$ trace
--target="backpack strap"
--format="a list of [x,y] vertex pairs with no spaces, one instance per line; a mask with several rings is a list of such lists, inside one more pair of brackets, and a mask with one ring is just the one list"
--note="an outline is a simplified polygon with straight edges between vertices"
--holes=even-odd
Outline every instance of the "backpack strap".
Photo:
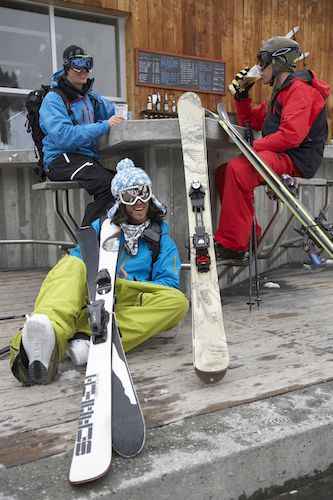
[[99,105],[99,101],[98,100],[93,93],[89,93],[87,94],[93,106],[94,116],[94,122],[96,123],[97,121],[96,116]]
[[144,230],[142,237],[147,243],[152,252],[152,258],[154,264],[158,258],[160,251],[161,226],[160,222],[154,221]]
[[52,88],[51,86],[50,91],[50,92],[54,92],[58,94],[62,99],[64,103],[69,116],[71,119],[73,123],[73,125],[78,125],[78,123],[75,118],[73,111],[70,105],[70,101],[63,91],[60,89],[56,87]]

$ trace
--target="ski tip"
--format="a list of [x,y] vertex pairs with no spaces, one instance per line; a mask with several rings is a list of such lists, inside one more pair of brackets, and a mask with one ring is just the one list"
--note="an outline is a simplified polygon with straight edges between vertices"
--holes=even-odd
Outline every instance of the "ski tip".
[[186,92],[180,96],[178,100],[178,105],[185,101],[190,101],[198,106],[202,107],[201,106],[201,100],[199,96],[196,93],[192,92]]
[[219,371],[213,372],[208,372],[202,371],[195,367],[195,371],[198,377],[206,384],[213,384],[218,382],[222,380],[222,379],[225,375],[227,371],[227,369]]
[[218,103],[217,106],[217,112],[219,117],[224,119],[225,120],[229,122],[229,117],[227,113],[223,104],[224,103]]
[[99,473],[98,475],[94,476],[88,476],[80,473],[78,474],[72,473],[72,471],[70,471],[68,478],[69,483],[74,486],[83,486],[89,483],[95,482],[105,476],[109,470],[111,466],[111,464],[110,464],[105,471]]
[[135,445],[134,447],[130,449],[126,449],[123,447],[119,447],[115,444],[113,444],[113,450],[115,453],[123,458],[133,458],[140,454],[143,451],[145,443],[145,434]]

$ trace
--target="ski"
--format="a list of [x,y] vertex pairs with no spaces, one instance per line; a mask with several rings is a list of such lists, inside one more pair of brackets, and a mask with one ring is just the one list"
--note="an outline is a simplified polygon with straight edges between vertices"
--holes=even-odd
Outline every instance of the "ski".
[[132,379],[123,348],[115,317],[114,318],[114,323],[112,349],[112,433],[113,439],[112,446],[114,451],[119,455],[125,458],[130,458],[135,456],[141,452],[144,446],[145,440],[145,423],[140,404]]
[[[119,246],[119,228],[106,219],[102,225],[99,250],[98,245],[97,234],[93,228],[89,227],[78,230],[78,238],[87,270],[88,291],[90,302],[89,306],[90,320],[93,334],[90,345],[84,393],[81,403],[80,423],[75,445],[69,479],[72,484],[82,484],[102,477],[110,467],[112,458],[112,449],[124,457],[133,457],[142,450],[145,440],[145,424],[138,397],[136,393],[123,348],[114,312],[115,293],[114,289]],[[100,388],[104,389],[105,399],[99,398],[99,405],[87,409],[86,387],[91,379],[91,366],[98,372],[97,382],[94,388],[94,400],[98,398]],[[89,453],[82,453],[82,427],[88,411],[93,413],[93,425],[90,429],[90,438]],[[99,433],[92,434],[94,426],[99,428]],[[89,455],[89,457],[82,459],[82,455]],[[93,300],[102,296],[103,300]],[[102,330],[102,337],[97,333]]]
[[[78,238],[87,270],[88,293],[90,301],[89,307],[90,322],[92,330],[83,394],[81,401],[79,423],[69,475],[70,483],[77,485],[89,482],[104,476],[109,469],[112,460],[111,393],[111,359],[112,321],[109,316],[109,311],[113,311],[114,280],[119,244],[119,227],[112,225],[106,219],[102,225],[100,241],[103,242],[113,235],[114,239],[113,251],[106,251],[101,243],[98,259],[98,244],[97,235],[93,228],[87,227],[78,231]],[[112,277],[107,269],[113,269]]]
[[205,383],[213,383],[222,379],[227,370],[229,362],[229,356],[223,321],[222,309],[213,242],[209,185],[207,159],[204,110],[201,105],[200,99],[195,93],[187,92],[181,96],[178,102],[178,114],[183,155],[190,239],[191,283],[192,332],[193,348],[193,362],[196,373]]
[[322,224],[314,219],[300,201],[295,197],[281,180],[279,176],[263,161],[241,135],[235,126],[231,123],[222,103],[217,105],[217,115],[209,111],[208,113],[215,118],[227,134],[262,177],[277,197],[281,200],[300,223],[311,239],[329,255],[333,259],[333,243],[328,232],[325,229]]

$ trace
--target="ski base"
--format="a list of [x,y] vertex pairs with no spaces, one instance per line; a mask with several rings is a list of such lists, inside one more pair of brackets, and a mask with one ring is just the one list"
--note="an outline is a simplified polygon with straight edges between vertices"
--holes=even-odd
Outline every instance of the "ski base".
[[213,384],[218,382],[222,380],[225,375],[227,371],[227,369],[221,371],[213,372],[202,371],[195,367],[195,371],[198,377],[206,384]]

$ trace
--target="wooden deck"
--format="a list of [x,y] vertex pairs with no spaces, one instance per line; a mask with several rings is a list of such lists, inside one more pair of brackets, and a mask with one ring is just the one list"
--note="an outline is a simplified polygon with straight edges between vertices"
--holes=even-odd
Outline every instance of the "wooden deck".
[[[263,304],[259,311],[248,312],[246,288],[238,287],[226,291],[223,305],[225,324],[231,356],[230,369],[222,382],[214,386],[205,386],[194,374],[192,367],[190,316],[176,331],[176,336],[163,334],[129,355],[128,359],[139,394],[147,424],[150,428],[178,421],[188,416],[210,412],[288,392],[309,385],[333,379],[333,332],[332,327],[333,305],[333,269],[314,273],[300,269],[283,269],[268,274],[269,278],[279,282],[282,288],[265,291]],[[0,463],[8,466],[31,462],[40,458],[64,452],[72,448],[76,432],[84,371],[75,370],[69,361],[62,364],[60,377],[52,385],[23,388],[11,375],[8,365],[8,359],[0,360]],[[0,327],[0,348],[8,344],[9,339],[23,323],[25,313],[31,312],[33,301],[46,271],[0,272]]]

